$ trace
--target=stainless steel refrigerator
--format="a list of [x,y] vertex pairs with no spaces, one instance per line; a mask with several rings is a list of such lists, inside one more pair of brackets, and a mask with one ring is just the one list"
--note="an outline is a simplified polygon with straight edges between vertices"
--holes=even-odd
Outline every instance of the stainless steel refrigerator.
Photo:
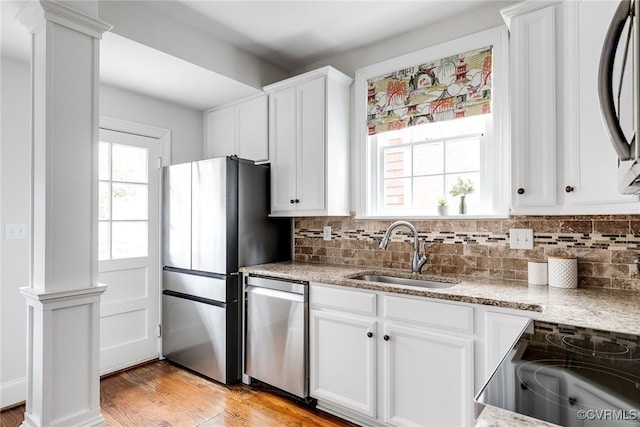
[[241,376],[241,285],[238,272],[240,266],[291,259],[292,237],[292,219],[269,217],[269,167],[229,157],[222,157],[195,162],[168,166],[163,169],[163,276],[162,321],[163,355],[169,360],[224,383],[237,382]]

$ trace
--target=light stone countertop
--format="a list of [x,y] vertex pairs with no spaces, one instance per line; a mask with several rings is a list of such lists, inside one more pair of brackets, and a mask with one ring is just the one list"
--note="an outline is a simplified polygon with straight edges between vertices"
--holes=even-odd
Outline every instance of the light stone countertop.
[[[640,335],[640,292],[589,288],[563,289],[542,286],[528,285],[521,282],[487,279],[459,278],[460,282],[451,288],[433,289],[355,280],[351,277],[363,274],[388,274],[411,278],[411,273],[403,273],[396,270],[366,269],[367,267],[335,265],[289,261],[240,268],[240,272],[287,279],[310,281],[361,289],[380,291],[501,307],[540,312],[537,320],[604,330]],[[452,281],[458,278],[448,275],[424,275],[419,278]]]
[[[387,274],[409,278],[414,277],[409,273],[404,273],[393,270],[369,269],[365,267],[321,264],[291,261],[240,268],[241,273],[261,275],[292,280],[302,280],[362,289],[380,291],[516,309],[539,312],[537,319],[542,321],[640,335],[640,292],[617,290],[595,289],[561,289],[545,286],[526,285],[521,282],[486,279],[457,278],[449,275],[420,275],[419,278],[460,282],[451,288],[431,289],[356,280],[351,278],[363,274]],[[505,427],[509,426],[538,427],[555,426],[549,423],[495,407],[486,406],[476,420],[476,427]]]

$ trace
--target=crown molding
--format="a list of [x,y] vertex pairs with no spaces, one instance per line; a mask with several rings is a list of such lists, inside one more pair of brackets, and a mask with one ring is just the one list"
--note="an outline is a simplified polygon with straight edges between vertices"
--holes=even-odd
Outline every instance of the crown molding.
[[28,28],[30,32],[34,32],[37,26],[44,21],[50,21],[98,39],[101,39],[103,33],[110,30],[112,26],[102,21],[59,2],[54,0],[30,1],[19,13],[17,17],[20,22]]
[[507,27],[511,31],[511,20],[516,17],[560,3],[560,1],[556,0],[525,0],[527,1],[520,2],[508,7],[501,9],[500,12]]

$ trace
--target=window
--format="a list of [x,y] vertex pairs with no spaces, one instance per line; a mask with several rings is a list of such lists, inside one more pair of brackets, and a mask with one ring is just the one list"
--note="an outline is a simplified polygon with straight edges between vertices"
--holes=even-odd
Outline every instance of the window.
[[457,120],[453,127],[451,122],[436,122],[370,136],[368,142],[372,147],[372,153],[376,158],[378,180],[372,184],[375,195],[379,194],[375,208],[382,215],[398,215],[405,214],[414,216],[435,215],[438,198],[445,197],[450,203],[454,200],[449,194],[450,189],[458,179],[469,180],[474,184],[475,191],[465,199],[471,212],[479,204],[482,193],[481,175],[483,154],[486,149],[485,134],[487,116],[474,116],[469,118]]
[[[438,199],[444,197],[448,202],[450,216],[458,215],[459,198],[450,194],[451,189],[458,179],[468,180],[474,185],[474,192],[466,197],[467,214],[477,216],[502,216],[508,213],[509,156],[508,143],[508,80],[506,54],[506,30],[495,29],[453,41],[358,70],[356,74],[356,152],[362,174],[355,190],[358,217],[427,217],[437,215]],[[414,91],[422,85],[438,85],[438,75],[431,72],[430,61],[435,64],[440,58],[456,81],[467,68],[475,69],[477,78],[485,79],[488,74],[493,75],[490,96],[483,97],[477,93],[451,100],[445,109],[441,107],[448,101],[435,97],[438,106],[416,105],[412,102],[400,102],[404,99],[414,99]],[[462,55],[457,52],[476,53],[489,50],[493,57],[479,57],[472,65],[472,55]],[[392,80],[400,78],[410,81],[403,89]],[[460,113],[461,106],[466,108],[475,115]],[[378,102],[381,96],[388,97],[384,102]]]
[[104,260],[143,257],[147,256],[148,248],[147,238],[148,228],[148,178],[147,149],[139,147],[118,144],[100,141],[99,146],[99,246],[98,260]]

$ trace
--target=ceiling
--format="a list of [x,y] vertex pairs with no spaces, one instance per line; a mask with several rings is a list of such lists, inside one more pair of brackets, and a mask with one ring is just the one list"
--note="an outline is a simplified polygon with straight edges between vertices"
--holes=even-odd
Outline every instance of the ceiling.
[[[289,72],[296,70],[324,58],[364,46],[428,25],[433,22],[471,10],[490,0],[438,0],[390,1],[328,1],[306,0],[273,1],[269,0],[255,1],[181,0],[177,1],[147,1],[148,5],[208,32],[213,36],[237,46]],[[203,110],[227,103],[231,100],[257,93],[257,89],[248,86],[149,47],[113,34],[106,34],[101,44],[101,82],[163,99],[196,109]],[[14,1],[2,0],[2,56],[29,62],[30,41],[26,29],[14,18],[26,1],[22,0]]]

